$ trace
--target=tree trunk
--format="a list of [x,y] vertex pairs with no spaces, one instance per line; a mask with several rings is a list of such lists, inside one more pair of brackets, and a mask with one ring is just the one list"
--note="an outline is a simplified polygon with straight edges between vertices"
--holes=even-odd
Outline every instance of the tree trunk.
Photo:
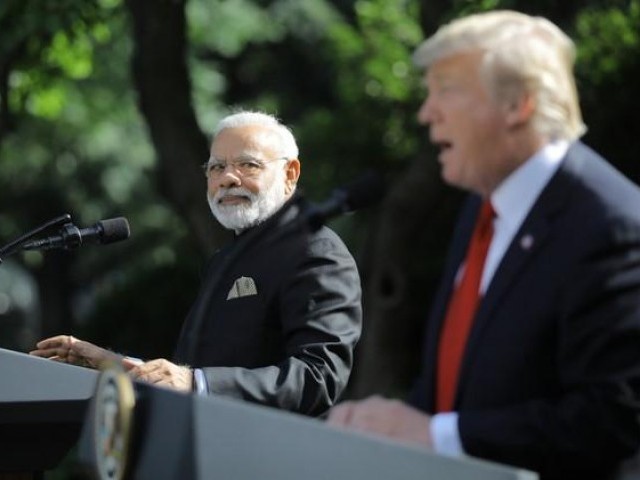
[[403,177],[398,180],[385,198],[371,251],[364,290],[365,322],[362,339],[356,359],[356,366],[349,396],[360,398],[375,393],[396,397],[406,394],[422,363],[420,356],[424,326],[426,322],[431,300],[438,282],[450,235],[461,196],[441,183],[438,163],[432,158],[414,161]]
[[[462,196],[440,181],[440,168],[432,153],[423,152],[422,158],[412,163],[403,176],[397,181],[385,198],[378,223],[375,228],[367,266],[364,289],[364,304],[365,322],[362,339],[356,358],[356,365],[348,396],[360,398],[376,393],[396,397],[405,395],[419,371],[422,361],[420,354],[422,350],[423,332],[432,298],[438,283],[450,235]],[[451,8],[450,2],[440,0],[421,3],[421,24],[426,37],[434,33]]]
[[205,198],[206,185],[200,166],[208,157],[208,142],[198,125],[191,101],[191,85],[187,66],[185,28],[185,0],[127,0],[133,24],[134,49],[132,63],[134,81],[139,97],[139,106],[148,126],[159,161],[158,178],[160,190],[185,219],[200,248],[205,252],[224,242],[228,234],[213,220]]

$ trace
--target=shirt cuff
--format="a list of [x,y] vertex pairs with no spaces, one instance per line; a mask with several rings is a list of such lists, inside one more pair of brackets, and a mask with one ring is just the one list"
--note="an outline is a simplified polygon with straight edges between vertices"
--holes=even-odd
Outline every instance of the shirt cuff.
[[430,424],[430,429],[434,450],[438,453],[449,456],[461,456],[465,453],[463,449],[458,429],[458,414],[455,412],[448,412],[433,415]]
[[123,358],[128,361],[133,363],[137,366],[143,364],[144,362],[144,360],[140,359],[140,358],[128,356],[124,356]]
[[208,392],[208,386],[206,378],[202,369],[198,368],[194,368],[193,372],[194,392],[200,395],[207,394]]

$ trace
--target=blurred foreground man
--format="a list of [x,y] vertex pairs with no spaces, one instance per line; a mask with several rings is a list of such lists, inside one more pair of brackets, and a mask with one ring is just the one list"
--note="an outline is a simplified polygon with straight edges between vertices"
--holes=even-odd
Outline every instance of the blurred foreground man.
[[441,284],[425,332],[422,373],[407,404],[378,397],[341,404],[330,411],[330,423],[417,443],[449,455],[470,455],[536,470],[543,479],[604,479],[640,446],[640,190],[578,139],[584,132],[573,74],[574,46],[570,39],[548,20],[505,10],[468,16],[446,25],[417,49],[414,59],[424,70],[428,95],[417,116],[420,122],[430,127],[430,140],[440,148],[439,160],[445,182],[471,192],[456,228]]
[[173,362],[161,358],[141,364],[66,334],[40,341],[32,354],[64,362],[95,367],[105,360],[118,359],[137,379],[185,391],[195,391],[236,398],[310,415],[320,415],[335,403],[347,383],[353,360],[353,351],[361,330],[360,281],[354,260],[343,243],[334,232],[325,227],[314,233],[291,225],[300,215],[300,204],[293,198],[300,171],[297,145],[290,131],[271,116],[256,112],[241,112],[222,119],[215,132],[209,160],[204,166],[208,183],[208,201],[214,216],[224,226],[237,234],[234,242],[217,253],[210,261],[202,288],[184,324]]

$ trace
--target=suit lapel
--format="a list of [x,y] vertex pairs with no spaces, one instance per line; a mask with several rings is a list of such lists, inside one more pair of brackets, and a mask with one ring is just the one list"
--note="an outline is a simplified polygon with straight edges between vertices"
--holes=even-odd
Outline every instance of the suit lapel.
[[457,403],[463,393],[467,377],[473,364],[473,359],[481,342],[483,331],[495,316],[495,311],[500,305],[503,298],[516,283],[518,277],[524,269],[529,267],[530,263],[548,240],[553,228],[554,222],[558,221],[564,206],[570,193],[573,176],[570,171],[577,167],[568,153],[561,166],[534,204],[528,215],[513,239],[499,265],[481,302],[470,333],[461,368],[459,382],[460,388],[456,394]]

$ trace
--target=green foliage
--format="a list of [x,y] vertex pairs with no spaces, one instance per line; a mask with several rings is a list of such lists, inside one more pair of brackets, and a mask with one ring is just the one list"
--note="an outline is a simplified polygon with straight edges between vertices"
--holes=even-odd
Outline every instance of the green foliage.
[[[0,5],[0,62],[6,66],[6,93],[0,90],[7,112],[0,112],[0,202],[10,207],[0,212],[0,238],[5,242],[48,218],[69,211],[77,224],[86,225],[110,216],[127,215],[134,235],[126,245],[84,250],[70,261],[74,322],[85,322],[86,333],[135,350],[136,341],[148,354],[167,353],[177,326],[194,294],[200,255],[194,251],[186,223],[167,202],[156,180],[156,157],[139,113],[130,70],[132,38],[123,0],[1,0]],[[193,88],[193,102],[201,129],[210,133],[216,121],[233,107],[262,108],[279,115],[293,129],[301,147],[303,189],[312,200],[324,197],[328,191],[372,167],[392,176],[405,169],[408,161],[417,156],[426,134],[414,118],[422,98],[421,73],[414,68],[410,55],[423,36],[419,18],[425,3],[417,0],[188,0],[187,7],[189,47],[186,52]],[[629,135],[639,104],[631,92],[640,79],[640,0],[590,1],[583,8],[567,7],[568,2],[497,0],[458,0],[428,4],[441,18],[429,19],[436,25],[455,16],[497,7],[562,12],[570,21],[575,17],[579,79],[586,116],[591,126],[589,142],[624,165],[633,165],[636,135]],[[333,223],[357,254],[372,231],[364,226],[365,213]],[[19,258],[37,278],[41,275],[48,256],[36,253]],[[155,349],[149,338],[159,338]]]
[[413,92],[415,85],[411,80],[413,69],[410,57],[411,52],[421,39],[421,31],[417,21],[417,2],[410,3],[403,0],[387,1],[361,1],[356,4],[356,13],[360,25],[354,27],[346,23],[337,24],[330,29],[331,44],[334,62],[340,66],[341,72],[337,81],[338,90],[345,100],[350,103],[369,98],[374,98],[384,101],[395,101],[400,102],[408,100]]
[[210,1],[192,0],[188,8],[188,14],[190,37],[195,44],[204,43],[222,55],[230,57],[236,56],[250,43],[257,43],[280,40],[285,33],[284,26],[272,20],[267,10],[248,0],[216,0]]
[[[58,32],[53,35],[50,47],[45,52],[45,65],[59,68],[66,77],[74,79],[83,79],[89,76],[93,67],[93,60],[92,55],[93,49],[88,37],[85,35],[80,35],[70,36],[63,32]],[[108,27],[103,26],[107,34],[100,37],[108,40]]]
[[[188,232],[183,222],[158,192],[154,177],[155,159],[143,122],[139,115],[129,73],[131,45],[127,19],[120,1],[83,2],[78,0],[67,6],[71,11],[58,11],[56,5],[67,4],[56,0],[51,2],[2,3],[1,12],[12,17],[11,27],[0,31],[4,57],[10,67],[8,78],[8,107],[14,130],[5,130],[0,145],[0,202],[13,207],[0,213],[0,239],[2,244],[52,217],[68,212],[76,225],[90,225],[103,218],[124,214],[131,222],[132,238],[124,244],[99,248],[86,246],[78,256],[63,256],[70,273],[56,272],[60,282],[71,282],[71,296],[63,300],[72,306],[73,318],[67,318],[66,332],[77,322],[93,323],[102,302],[113,303],[117,310],[126,304],[120,298],[123,286],[137,292],[136,281],[146,282],[160,268],[170,272],[181,260],[177,250],[190,251],[185,245]],[[41,288],[51,289],[51,279],[44,278],[50,253],[33,252],[17,257],[39,281]],[[126,307],[131,318],[145,318],[146,304],[140,302]],[[0,25],[8,25],[8,19],[0,14]],[[176,302],[175,306],[186,310],[187,306]],[[51,311],[44,319],[55,316]]]
[[578,15],[576,22],[576,28],[578,48],[578,63],[581,73],[589,76],[589,81],[598,84],[613,76],[619,76],[624,70],[624,66],[637,58],[640,42],[640,0],[631,0],[624,6],[602,8],[588,7]]
[[[245,0],[191,0],[187,6],[189,33],[192,54],[188,59],[194,87],[194,103],[201,126],[206,131],[211,131],[218,120],[232,108],[240,106],[244,108],[258,108],[277,113],[287,109],[286,103],[299,103],[295,97],[296,91],[288,91],[288,84],[296,74],[305,79],[305,73],[297,71],[301,68],[295,56],[297,48],[311,48],[304,55],[315,55],[315,51],[331,25],[341,19],[330,3],[323,0],[276,0],[263,7],[260,2]],[[246,89],[231,102],[225,100],[229,90]],[[286,45],[284,56],[277,53],[282,49],[281,45]],[[256,85],[257,89],[252,96],[250,85]],[[237,70],[232,72],[226,71],[230,64]],[[273,92],[272,85],[278,90]]]
[[[405,161],[417,152],[419,135],[414,134],[416,127],[414,111],[419,103],[419,73],[413,67],[411,53],[422,37],[418,21],[419,2],[400,0],[361,0],[355,3],[356,24],[337,22],[328,29],[326,58],[335,82],[332,88],[336,97],[336,105],[309,106],[302,122],[298,127],[299,136],[312,165],[313,184],[309,190],[313,192],[347,180],[366,168],[393,169],[394,164]],[[336,133],[349,131],[347,136]]]
[[[412,64],[411,54],[422,38],[419,22],[419,2],[410,0],[359,0],[354,4],[355,21],[351,23],[345,20],[332,24],[322,45],[325,52],[321,57],[331,73],[333,102],[307,106],[296,128],[304,154],[302,184],[310,198],[321,198],[337,185],[346,183],[368,169],[374,169],[392,176],[406,166],[407,162],[417,154],[423,133],[415,120],[415,113],[421,100],[420,73]],[[355,251],[363,249],[368,237],[366,212],[355,216],[341,219],[331,224]]]
[[575,28],[578,53],[577,60],[577,74],[583,112],[589,128],[585,140],[636,182],[640,182],[640,166],[637,160],[638,142],[640,131],[636,119],[640,104],[640,98],[633,93],[640,80],[640,0],[617,0],[586,8],[576,13]]
[[86,0],[72,1],[24,1],[7,0],[0,8],[0,58],[12,68],[8,80],[11,87],[7,101],[14,113],[20,113],[23,108],[32,115],[54,120],[60,113],[66,101],[66,89],[59,78],[82,79],[89,77],[93,68],[93,44],[108,42],[110,33],[106,15],[93,1]]
[[456,17],[464,16],[479,12],[500,8],[509,8],[509,5],[504,5],[512,2],[507,2],[499,0],[454,0],[453,5],[452,12],[455,12]]

